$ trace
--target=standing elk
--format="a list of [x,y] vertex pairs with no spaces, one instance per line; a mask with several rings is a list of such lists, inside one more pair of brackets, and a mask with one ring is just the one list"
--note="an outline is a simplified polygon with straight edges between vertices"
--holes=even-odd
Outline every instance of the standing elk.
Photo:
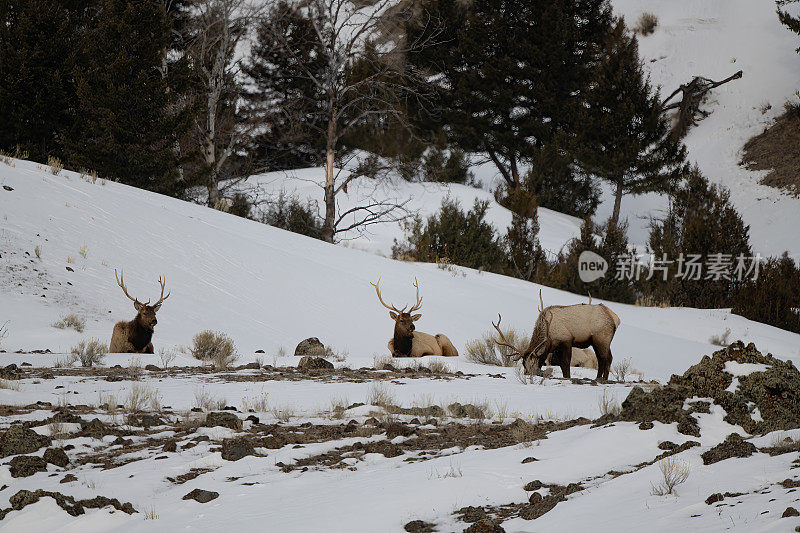
[[381,304],[389,310],[389,316],[395,321],[394,336],[388,343],[388,349],[393,357],[420,357],[429,355],[440,356],[458,356],[458,352],[447,336],[443,334],[432,335],[416,331],[414,323],[421,318],[421,314],[412,315],[411,313],[420,309],[422,304],[422,299],[419,295],[419,289],[416,277],[413,284],[416,289],[416,304],[406,312],[406,306],[401,310],[392,305],[388,305],[383,301],[379,287],[380,277],[376,283],[370,283],[376,290],[377,296]]
[[124,284],[124,274],[122,270],[118,278],[115,269],[115,276],[117,283],[126,295],[134,304],[137,314],[133,321],[120,321],[114,326],[109,350],[110,353],[154,353],[154,348],[151,341],[155,325],[157,324],[156,313],[160,308],[163,302],[170,296],[171,292],[164,296],[165,280],[160,276],[158,281],[161,287],[160,299],[154,305],[149,305],[149,299],[145,304],[130,296]]
[[604,304],[579,304],[567,306],[550,306],[544,308],[540,290],[540,313],[535,325],[529,346],[522,353],[505,339],[499,327],[501,319],[499,314],[498,323],[493,325],[500,336],[500,341],[495,339],[496,343],[511,349],[515,353],[514,360],[522,359],[526,374],[539,373],[550,353],[560,367],[564,378],[570,378],[570,365],[573,354],[572,347],[585,349],[591,346],[595,353],[597,361],[597,380],[607,380],[612,360],[610,345],[620,321],[619,317]]

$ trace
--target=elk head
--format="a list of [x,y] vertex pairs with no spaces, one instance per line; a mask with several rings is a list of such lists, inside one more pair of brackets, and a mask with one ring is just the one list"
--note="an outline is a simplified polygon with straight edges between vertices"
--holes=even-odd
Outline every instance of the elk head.
[[160,276],[158,281],[161,287],[161,292],[159,300],[150,306],[150,300],[144,303],[139,302],[136,298],[130,296],[124,284],[124,272],[120,270],[120,275],[118,276],[115,268],[115,276],[117,283],[123,291],[126,296],[132,301],[137,312],[136,321],[149,330],[153,330],[157,322],[156,313],[160,308],[163,302],[170,296],[171,291],[164,297],[165,279]]
[[539,310],[540,314],[534,329],[531,341],[527,349],[521,351],[507,340],[499,327],[502,317],[498,314],[498,324],[492,323],[499,336],[500,340],[493,339],[496,344],[509,348],[512,353],[512,360],[517,361],[522,360],[525,373],[531,375],[539,373],[545,361],[550,348],[549,337],[549,322],[550,318],[545,316],[541,290],[539,292],[540,301]]
[[416,303],[406,312],[406,305],[401,309],[396,308],[395,306],[386,304],[382,298],[379,287],[380,277],[376,283],[369,283],[376,288],[377,296],[381,304],[389,310],[389,315],[395,322],[395,336],[400,335],[406,337],[412,337],[415,329],[414,323],[421,318],[421,314],[410,314],[420,309],[422,304],[422,299],[419,295],[419,289],[417,281],[415,277],[413,285],[416,289]]

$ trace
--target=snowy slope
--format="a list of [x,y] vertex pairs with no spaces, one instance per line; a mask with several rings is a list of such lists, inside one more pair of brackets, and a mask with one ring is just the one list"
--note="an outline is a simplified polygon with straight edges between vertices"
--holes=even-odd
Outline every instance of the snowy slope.
[[[795,93],[800,87],[800,56],[794,51],[800,45],[797,36],[778,22],[775,2],[771,0],[710,0],[699,2],[678,2],[666,0],[613,0],[615,12],[624,16],[629,26],[633,26],[643,12],[651,12],[659,18],[655,34],[639,38],[640,53],[655,85],[661,86],[662,98],[697,75],[720,81],[742,69],[742,78],[714,89],[702,108],[712,113],[689,132],[685,139],[690,160],[695,162],[709,179],[730,188],[732,201],[750,228],[751,241],[755,251],[765,255],[776,255],[786,250],[800,259],[800,235],[796,230],[800,220],[800,199],[758,183],[766,171],[749,171],[739,165],[743,145],[750,138],[760,133],[782,112],[784,102],[797,99]],[[648,215],[655,215],[666,206],[665,200],[655,194],[637,198],[623,198],[622,209],[631,223],[632,242],[646,242]],[[608,217],[614,204],[610,192],[607,188],[597,216]]]
[[[4,267],[0,283],[0,308],[11,323],[3,346],[8,350],[46,348],[63,353],[84,335],[108,340],[114,321],[133,317],[133,307],[114,282],[114,268],[124,269],[128,289],[141,300],[158,297],[157,277],[163,274],[172,293],[160,312],[155,337],[156,346],[188,345],[196,332],[205,329],[221,330],[231,335],[244,355],[260,348],[273,353],[281,346],[292,350],[299,340],[313,335],[359,359],[383,353],[393,325],[369,283],[381,278],[385,299],[403,305],[413,298],[412,278],[417,277],[425,300],[419,330],[447,334],[461,351],[466,341],[478,337],[501,312],[505,323],[529,331],[537,313],[539,286],[507,277],[461,269],[454,273],[440,270],[434,265],[397,262],[365,252],[327,244],[221,212],[114,183],[89,183],[66,171],[55,177],[34,163],[16,162],[16,167],[0,166],[0,185],[11,186],[13,191],[0,190],[0,238]],[[665,377],[684,368],[710,349],[708,338],[731,328],[730,338],[756,342],[760,349],[785,357],[798,357],[799,336],[743,319],[723,310],[660,309],[611,304],[623,321],[613,345],[616,358],[628,358],[649,377]],[[72,311],[88,317],[85,334],[49,327],[61,316]],[[587,301],[583,297],[544,287],[542,291],[545,304],[569,304]],[[33,257],[38,244],[41,260]]]

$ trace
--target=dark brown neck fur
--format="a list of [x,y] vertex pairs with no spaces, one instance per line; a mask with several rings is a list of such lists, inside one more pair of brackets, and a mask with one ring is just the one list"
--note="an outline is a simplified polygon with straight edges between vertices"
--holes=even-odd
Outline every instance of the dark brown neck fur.
[[406,331],[405,333],[396,323],[394,331],[393,344],[395,354],[403,356],[410,356],[413,340],[413,333],[409,335]]
[[154,330],[142,323],[138,315],[131,323],[130,334],[130,341],[136,350],[141,350],[151,342],[152,337]]

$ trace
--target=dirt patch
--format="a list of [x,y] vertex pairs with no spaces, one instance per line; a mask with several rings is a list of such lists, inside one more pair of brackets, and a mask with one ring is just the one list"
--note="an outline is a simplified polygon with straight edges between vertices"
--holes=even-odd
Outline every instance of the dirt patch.
[[[707,407],[697,402],[684,409],[686,400],[696,397],[710,398],[727,412],[724,421],[740,426],[749,433],[753,434],[800,427],[800,371],[789,361],[783,361],[770,355],[762,355],[752,343],[746,346],[740,341],[703,358],[700,363],[689,368],[682,376],[674,375],[666,386],[647,393],[636,386],[622,404],[622,410],[618,417],[607,416],[598,420],[601,424],[615,419],[639,422],[678,423],[678,432],[699,437],[699,427],[692,413],[701,412]],[[723,369],[728,361],[740,363],[754,363],[766,365],[766,370],[738,377],[738,385],[733,393],[727,390],[731,386],[734,376]]]
[[[352,445],[343,446],[322,454],[300,459],[291,465],[282,465],[285,471],[313,468],[351,468],[349,463],[343,459],[357,458],[367,453],[380,453],[387,457],[394,457],[405,454],[409,456],[403,460],[409,462],[425,461],[439,456],[439,452],[457,447],[463,449],[472,446],[480,446],[485,449],[494,449],[547,438],[547,433],[589,423],[588,419],[581,418],[564,422],[544,422],[534,425],[518,419],[510,424],[460,424],[455,422],[433,428],[405,426],[402,432],[413,437],[397,444],[386,441],[381,441],[370,443],[357,442]],[[344,427],[352,428],[346,436],[364,436],[381,433],[388,431],[396,435],[400,434],[397,423],[382,424],[378,426],[358,426],[354,421]],[[343,426],[320,426],[320,428],[334,428]]]
[[796,110],[789,110],[778,118],[773,125],[760,134],[750,139],[744,146],[741,164],[750,170],[770,170],[761,180],[762,184],[781,189],[795,196],[800,196],[800,175],[797,171],[800,166],[800,112]]
[[499,522],[519,517],[528,520],[533,520],[545,514],[551,510],[559,503],[566,500],[567,496],[584,488],[580,483],[571,483],[566,486],[554,484],[544,484],[538,483],[537,488],[548,488],[550,493],[540,498],[531,498],[532,502],[516,504],[508,504],[497,506],[470,506],[459,509],[453,513],[459,520],[469,523],[476,523],[488,519]]

